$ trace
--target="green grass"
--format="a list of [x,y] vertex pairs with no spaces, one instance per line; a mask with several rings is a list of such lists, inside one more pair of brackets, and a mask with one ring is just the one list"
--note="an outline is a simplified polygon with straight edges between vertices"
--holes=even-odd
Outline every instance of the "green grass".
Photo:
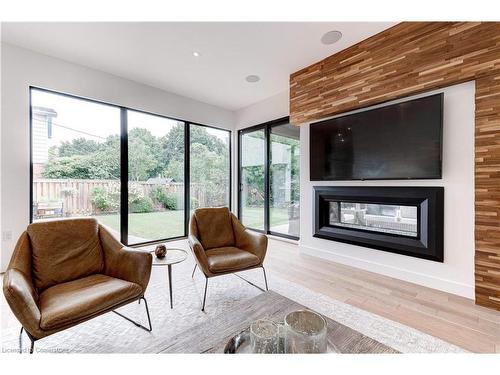
[[[264,208],[247,207],[243,207],[243,224],[248,227],[255,229],[264,229]],[[275,226],[289,223],[288,222],[288,210],[285,208],[270,208],[270,225]]]
[[[184,235],[184,211],[180,210],[176,211],[171,211],[129,214],[129,235],[145,240],[154,240],[175,237]],[[244,213],[243,222],[245,226],[256,229],[263,229],[264,224],[263,213],[263,208],[253,208],[244,208]],[[288,223],[288,213],[287,209],[271,208],[271,225],[274,226]],[[119,232],[119,214],[105,215],[95,216],[101,223]]]
[[[184,235],[184,211],[180,210],[176,211],[171,211],[144,213],[135,213],[129,215],[129,236],[139,237],[146,240],[151,240],[175,237]],[[95,216],[99,221],[117,231],[119,231],[119,214],[107,215]]]

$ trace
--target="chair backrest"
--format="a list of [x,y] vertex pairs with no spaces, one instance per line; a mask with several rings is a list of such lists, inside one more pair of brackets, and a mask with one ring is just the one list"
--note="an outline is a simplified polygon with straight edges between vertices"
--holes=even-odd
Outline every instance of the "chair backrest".
[[98,234],[99,229],[97,221],[91,218],[81,218],[77,219],[69,219],[48,221],[33,223],[28,226],[27,232],[30,240],[32,252],[32,272],[34,285],[39,291],[60,283],[70,281],[96,273],[102,272],[104,268],[104,256]]
[[192,220],[195,220],[198,231],[198,238],[205,250],[221,247],[230,246],[234,246],[235,240],[232,224],[231,213],[227,207],[222,207],[220,208],[201,208],[195,210]]

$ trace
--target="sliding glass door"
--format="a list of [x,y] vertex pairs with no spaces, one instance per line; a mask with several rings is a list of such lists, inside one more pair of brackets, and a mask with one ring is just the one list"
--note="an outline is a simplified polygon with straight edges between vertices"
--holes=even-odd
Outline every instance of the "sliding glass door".
[[283,119],[246,129],[241,130],[239,134],[239,217],[243,224],[250,228],[271,234],[295,239],[299,237],[300,204],[299,199],[300,194],[299,185],[300,133],[298,128],[288,123],[288,119]]
[[37,88],[30,88],[31,104],[31,190],[31,221],[76,217],[94,217],[109,228],[124,244],[133,245],[162,241],[187,236],[189,215],[194,208],[230,206],[231,198],[231,131],[196,124]]
[[276,234],[281,234],[295,237],[299,237],[300,201],[300,193],[299,186],[300,176],[299,172],[300,158],[300,131],[298,127],[290,124],[283,124],[270,127],[269,139],[270,145],[269,172],[269,231]]
[[266,154],[267,150],[266,146],[265,129],[259,129],[240,133],[240,207],[239,213],[240,219],[244,225],[250,228],[265,231],[265,212],[266,196],[265,192],[266,158]]

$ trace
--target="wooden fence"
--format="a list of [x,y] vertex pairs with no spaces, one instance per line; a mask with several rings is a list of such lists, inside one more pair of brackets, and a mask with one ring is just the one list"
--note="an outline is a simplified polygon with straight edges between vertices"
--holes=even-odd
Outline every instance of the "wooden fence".
[[[63,179],[37,179],[33,181],[33,205],[52,205],[56,206],[62,204],[64,216],[82,216],[94,214],[95,210],[91,201],[91,194],[94,188],[103,188],[113,191],[120,191],[120,182],[116,180],[85,180],[81,179],[77,180]],[[158,186],[162,186],[170,193],[179,196],[179,199],[182,203],[184,192],[184,183],[171,183],[163,184],[144,182],[140,182],[131,182],[131,187],[139,191],[145,196],[149,196],[152,189]],[[191,183],[191,197],[196,198],[201,206],[207,206],[208,204],[203,187],[197,183]]]

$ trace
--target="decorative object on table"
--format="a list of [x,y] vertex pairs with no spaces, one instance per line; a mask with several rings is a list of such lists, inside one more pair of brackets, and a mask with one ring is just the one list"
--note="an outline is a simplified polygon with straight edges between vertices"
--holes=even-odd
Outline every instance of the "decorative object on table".
[[250,342],[252,353],[261,354],[276,354],[278,347],[278,326],[274,322],[267,320],[259,320],[251,324],[250,329]]
[[[250,335],[250,326],[248,328],[242,331],[230,339],[225,346],[223,352],[225,354],[253,353],[251,344]],[[280,354],[284,354],[284,323],[276,323],[278,329],[277,346],[276,353]]]
[[309,310],[300,310],[289,313],[285,318],[285,353],[327,353],[327,326],[326,321],[321,315]]
[[158,244],[155,249],[155,254],[157,258],[161,259],[165,258],[167,251],[165,244]]
[[[223,350],[223,354],[249,354],[253,353],[250,336],[250,327],[249,327],[234,336],[228,341]],[[276,353],[278,354],[285,354],[285,324],[281,322],[276,323],[278,330],[277,346]],[[327,341],[327,353],[339,353],[339,351],[334,345]]]

